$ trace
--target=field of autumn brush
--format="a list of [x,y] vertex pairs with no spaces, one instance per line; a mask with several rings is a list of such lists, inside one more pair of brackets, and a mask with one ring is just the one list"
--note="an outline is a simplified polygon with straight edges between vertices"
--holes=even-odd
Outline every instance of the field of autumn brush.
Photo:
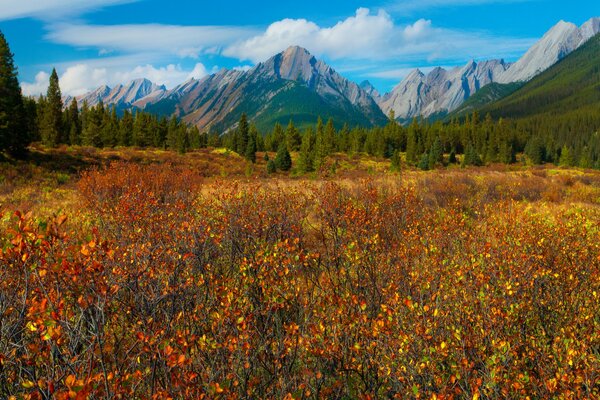
[[0,164],[0,399],[215,399],[354,399],[398,398],[403,399],[589,399],[600,398],[600,173],[589,170],[516,165],[389,172],[389,160],[334,155],[321,172],[308,176],[266,175],[262,153],[253,169],[236,155],[204,148],[185,155],[147,150],[42,149],[34,149],[29,161]]

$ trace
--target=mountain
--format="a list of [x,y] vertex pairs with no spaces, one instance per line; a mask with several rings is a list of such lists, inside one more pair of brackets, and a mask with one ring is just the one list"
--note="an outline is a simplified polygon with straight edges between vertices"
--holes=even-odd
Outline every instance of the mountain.
[[403,122],[417,116],[437,116],[454,111],[481,88],[493,82],[502,83],[525,82],[556,63],[588,41],[592,37],[600,31],[600,18],[592,18],[579,28],[573,24],[561,21],[552,28],[517,61],[513,65],[500,60],[495,60],[476,63],[472,61],[462,68],[455,68],[449,71],[438,67],[426,75],[418,70],[412,72],[389,93],[383,96],[378,103],[386,115],[393,109],[397,118]]
[[[85,101],[91,107],[97,105],[100,101],[106,105],[112,105],[116,106],[118,110],[121,110],[134,107],[143,109],[147,104],[155,102],[159,100],[167,93],[165,86],[159,86],[146,79],[136,79],[125,85],[119,85],[111,89],[111,88],[105,85],[100,87],[93,91],[82,96],[75,97],[80,108]],[[68,97],[63,100],[64,105],[68,105],[71,101],[73,97]]]
[[527,81],[545,70],[578,48],[593,36],[600,32],[600,18],[592,18],[579,28],[574,24],[563,21],[561,21],[552,28],[535,44],[502,76],[498,80],[499,83],[506,83],[522,81]]
[[451,70],[447,70],[439,67],[426,74],[417,69],[412,72],[390,93],[382,97],[379,104],[383,111],[388,115],[392,109],[399,120],[408,120],[418,116],[430,116],[443,112],[447,112],[455,109],[462,104],[465,100],[484,86],[494,81],[511,66],[502,60],[493,60],[479,63],[471,61],[461,68],[457,67]]
[[557,116],[589,109],[596,113],[600,112],[600,34],[597,34],[577,50],[544,72],[534,78],[521,88],[510,95],[479,110],[483,113],[489,113],[496,118],[502,117],[521,118],[543,115]]
[[507,96],[513,93],[525,84],[522,82],[518,82],[503,84],[494,82],[485,86],[470,97],[458,108],[446,117],[449,119],[455,116],[461,116],[470,113]]
[[229,70],[224,69],[200,80],[189,81],[168,92],[158,101],[147,105],[145,110],[166,115],[176,115],[189,123],[197,126],[201,129],[212,128],[223,130],[230,128],[238,121],[242,113],[246,113],[259,129],[270,129],[275,122],[286,123],[292,118],[297,125],[312,123],[320,116],[342,122],[367,126],[385,123],[386,118],[368,92],[362,89],[356,84],[343,77],[322,61],[318,60],[305,49],[294,46],[247,71]]
[[365,80],[358,86],[370,95],[376,102],[380,99],[381,95],[373,85],[367,80]]

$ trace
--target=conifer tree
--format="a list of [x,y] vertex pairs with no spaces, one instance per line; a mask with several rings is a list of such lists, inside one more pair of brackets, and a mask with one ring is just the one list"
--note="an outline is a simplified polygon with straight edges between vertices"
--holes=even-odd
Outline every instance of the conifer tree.
[[276,164],[273,160],[268,160],[266,168],[267,168],[267,172],[268,174],[272,174],[276,172],[277,169]]
[[316,170],[320,169],[324,162],[327,155],[325,140],[325,132],[323,122],[321,118],[319,117],[317,122],[315,142],[314,159],[313,165]]
[[336,137],[336,133],[333,121],[330,117],[325,128],[323,142],[323,153],[326,157],[330,155],[335,151]]
[[315,143],[316,140],[314,132],[312,128],[308,128],[302,137],[302,142],[298,162],[298,168],[301,172],[305,173],[309,172],[314,171]]
[[401,155],[400,150],[395,150],[391,158],[391,170],[395,172],[400,172],[402,168]]
[[66,126],[68,127],[69,134],[69,138],[68,142],[72,145],[77,145],[81,144],[81,130],[82,130],[78,107],[77,102],[74,97],[68,109],[68,118],[66,122]]
[[279,149],[281,143],[286,142],[285,133],[282,126],[277,122],[274,126],[270,139],[269,143],[268,150],[275,152]]
[[134,122],[132,114],[129,110],[125,110],[119,122],[119,128],[117,141],[119,146],[130,146],[132,143],[132,138],[133,126]]
[[16,67],[14,66],[13,57],[8,44],[2,32],[0,30],[0,152],[7,151],[16,156],[21,156],[25,151],[30,141],[31,134],[27,129],[27,124],[21,91],[18,80]]
[[541,140],[537,135],[533,135],[528,141],[525,149],[525,153],[529,159],[531,163],[535,165],[542,164],[545,158],[545,149],[543,144]]
[[300,148],[302,139],[299,131],[294,125],[292,120],[290,119],[289,123],[286,130],[286,139],[289,151],[298,151]]
[[443,149],[441,141],[438,135],[432,145],[429,155],[429,168],[432,169],[438,164],[443,164]]
[[237,135],[236,148],[234,149],[237,153],[241,155],[245,154],[248,142],[249,126],[247,118],[247,114],[243,113],[240,119],[237,131],[236,130]]
[[248,137],[248,141],[245,153],[245,158],[252,163],[256,163],[256,158],[257,146],[256,141],[257,133],[255,129],[253,130],[251,129]]
[[54,146],[65,142],[63,132],[62,120],[63,122],[62,111],[63,106],[60,88],[58,75],[55,69],[53,69],[49,82],[46,98],[46,106],[43,113],[44,115],[42,124],[40,128],[42,140],[46,146]]
[[275,163],[278,169],[282,171],[289,171],[292,166],[292,162],[290,154],[287,148],[287,144],[283,141],[280,145],[275,158]]
[[573,152],[570,148],[565,145],[562,149],[561,152],[559,163],[560,166],[567,166],[565,167],[573,166],[575,165],[575,161],[573,156]]
[[429,170],[430,160],[429,154],[426,152],[424,153],[423,153],[418,164],[418,168],[424,171],[425,171]]

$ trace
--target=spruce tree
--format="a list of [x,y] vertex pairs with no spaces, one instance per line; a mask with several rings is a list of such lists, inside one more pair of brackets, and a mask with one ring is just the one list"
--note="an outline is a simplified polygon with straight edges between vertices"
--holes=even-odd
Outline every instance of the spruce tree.
[[235,151],[240,155],[244,155],[248,144],[249,126],[246,113],[243,113],[240,119],[237,131],[236,130],[237,136],[236,147]]
[[272,174],[276,172],[277,169],[276,164],[273,160],[268,160],[266,168],[267,168],[267,172],[268,174]]
[[245,158],[252,163],[256,163],[256,154],[257,150],[256,137],[256,132],[251,132],[248,137],[248,141],[245,153]]
[[324,131],[323,145],[324,147],[323,151],[324,155],[328,156],[332,154],[335,150],[336,146],[336,133],[333,121],[331,118],[328,121]]
[[418,164],[418,168],[424,171],[426,171],[430,169],[429,166],[430,165],[429,160],[430,158],[428,153],[426,152],[424,153],[423,153]]
[[315,150],[314,152],[315,137],[314,132],[312,128],[308,128],[302,137],[302,141],[300,151],[298,162],[298,168],[301,172],[305,173],[309,172],[314,171],[314,164]]
[[391,158],[391,170],[395,172],[400,172],[402,168],[401,154],[399,150],[395,150]]
[[286,136],[282,126],[277,122],[274,126],[270,139],[268,149],[274,152],[278,151],[279,148],[282,143],[286,142]]
[[8,44],[2,32],[0,30],[0,152],[7,151],[16,156],[21,156],[25,151],[30,141],[31,134],[27,129],[27,124],[21,91],[18,80],[16,67],[14,66],[13,57]]
[[63,105],[62,101],[62,97],[60,89],[58,75],[55,69],[53,69],[49,82],[46,98],[46,104],[42,126],[40,127],[42,140],[45,145],[53,147],[65,141],[62,122],[63,121],[62,112]]
[[286,139],[289,151],[298,151],[300,148],[302,139],[299,131],[294,125],[292,120],[290,119],[289,123],[286,130]]
[[438,164],[443,164],[443,149],[441,141],[438,135],[432,145],[429,155],[429,168],[432,169]]
[[280,145],[275,158],[275,163],[278,169],[282,171],[289,171],[292,166],[292,162],[290,154],[284,141]]
[[74,97],[67,112],[68,117],[66,123],[69,133],[69,138],[68,142],[72,145],[79,145],[81,142],[81,122],[77,102]]

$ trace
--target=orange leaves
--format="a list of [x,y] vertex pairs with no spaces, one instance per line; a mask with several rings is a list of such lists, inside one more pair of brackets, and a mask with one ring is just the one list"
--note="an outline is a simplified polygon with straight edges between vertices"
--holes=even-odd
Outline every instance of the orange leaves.
[[[153,398],[342,398],[464,398],[585,397],[580,388],[595,388],[589,377],[600,369],[591,344],[600,341],[595,325],[600,289],[598,230],[585,219],[555,211],[549,219],[522,210],[518,204],[499,203],[481,208],[475,199],[439,207],[420,199],[421,191],[371,182],[261,184],[224,181],[203,188],[203,197],[197,198],[177,176],[178,169],[153,166],[123,171],[116,167],[84,177],[82,190],[101,227],[94,231],[84,226],[72,236],[55,235],[33,221],[21,220],[0,256],[0,300],[3,322],[23,333],[7,351],[0,342],[0,380],[31,394],[49,382],[48,359],[52,362],[56,398]],[[36,373],[35,381],[22,373],[25,365]]]

